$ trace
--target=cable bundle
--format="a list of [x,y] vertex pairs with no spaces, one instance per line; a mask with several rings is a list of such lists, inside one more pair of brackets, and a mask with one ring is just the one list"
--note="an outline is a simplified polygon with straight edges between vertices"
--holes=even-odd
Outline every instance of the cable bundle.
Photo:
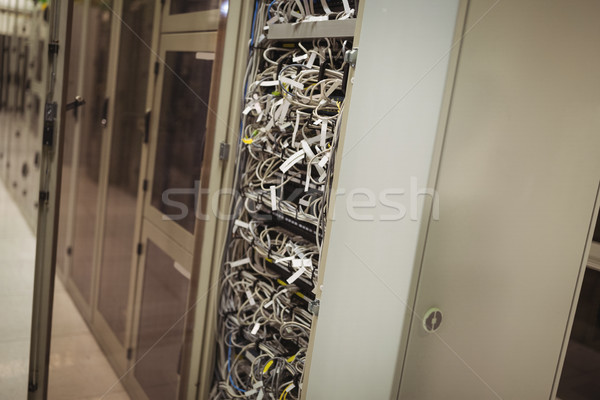
[[290,23],[314,21],[333,19],[345,19],[355,17],[356,11],[356,1],[352,0],[291,0],[275,0],[270,3],[267,10],[268,18],[267,24],[278,23]]
[[[314,300],[335,155],[344,103],[348,65],[344,61],[344,52],[352,47],[350,42],[337,39],[322,39],[305,42],[285,43],[268,41],[261,33],[269,21],[276,16],[287,22],[297,13],[314,15],[313,1],[283,1],[257,2],[246,79],[235,183],[237,191],[233,203],[233,217],[225,250],[221,276],[218,333],[218,349],[212,399],[250,398],[255,399],[296,399],[300,397],[300,390],[313,316],[308,310],[309,303]],[[338,16],[349,15],[344,10]]]

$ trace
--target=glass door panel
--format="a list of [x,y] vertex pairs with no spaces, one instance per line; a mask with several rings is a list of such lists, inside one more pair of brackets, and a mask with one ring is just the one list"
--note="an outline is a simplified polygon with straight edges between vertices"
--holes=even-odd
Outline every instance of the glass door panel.
[[[77,121],[81,110],[77,109],[65,113],[65,125],[63,137],[63,153],[62,168],[61,195],[59,219],[59,231],[57,239],[57,273],[64,278],[67,271],[67,257],[70,252],[67,235],[68,231],[67,227],[70,213],[70,199],[72,187],[72,182],[71,175],[73,170],[74,134]],[[79,95],[77,85],[79,74],[79,57],[82,47],[82,43],[81,38],[83,30],[82,23],[84,8],[83,2],[75,2],[73,7],[72,31],[70,49],[69,70],[66,99],[70,101]],[[44,47],[42,40],[39,44]]]
[[169,11],[170,15],[187,13],[205,11],[212,10],[220,8],[219,7],[220,0],[171,0],[170,9]]
[[145,123],[145,103],[151,51],[143,44],[151,42],[155,0],[144,0],[136,2],[124,2],[121,18],[131,29],[121,29],[115,101],[106,206],[104,237],[100,275],[98,309],[121,344],[125,346],[127,309],[130,289],[131,266],[134,257],[136,227],[137,199],[143,138]]
[[162,235],[155,240],[151,239],[146,240],[146,249],[143,282],[141,289],[141,300],[136,350],[135,378],[148,398],[152,400],[176,399],[178,388],[186,310],[189,288],[189,265],[191,257],[169,241],[161,243]]
[[86,101],[85,107],[81,109],[81,124],[76,194],[75,213],[72,259],[70,274],[72,279],[86,303],[90,302],[92,284],[94,247],[96,222],[100,161],[103,127],[102,123],[107,105],[105,97],[106,89],[111,26],[112,14],[110,10],[111,2],[104,3],[92,1],[90,5],[88,24],[88,34],[85,50],[87,54],[83,92],[83,97]]
[[[195,188],[200,177],[206,132],[206,127],[213,60],[209,58],[199,58],[196,52],[181,52],[167,51],[165,60],[168,67],[164,77],[153,180],[152,193],[152,205],[165,215],[169,216],[189,233],[193,234],[194,224],[195,192],[186,191]],[[165,201],[167,193],[169,201]],[[185,206],[182,213],[181,205]]]
[[165,33],[170,32],[184,32],[215,31],[218,29],[219,21],[221,13],[220,8],[221,4],[221,0],[166,0],[163,15],[161,31]]

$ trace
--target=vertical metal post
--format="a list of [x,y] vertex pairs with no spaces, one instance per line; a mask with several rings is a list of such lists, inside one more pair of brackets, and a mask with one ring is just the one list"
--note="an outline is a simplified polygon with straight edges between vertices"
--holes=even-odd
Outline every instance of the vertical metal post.
[[43,143],[41,162],[40,192],[34,282],[29,374],[29,400],[41,400],[47,398],[48,372],[55,270],[57,233],[58,229],[61,174],[65,102],[71,30],[73,0],[52,0],[49,4],[48,73],[46,101],[44,109],[44,122]]

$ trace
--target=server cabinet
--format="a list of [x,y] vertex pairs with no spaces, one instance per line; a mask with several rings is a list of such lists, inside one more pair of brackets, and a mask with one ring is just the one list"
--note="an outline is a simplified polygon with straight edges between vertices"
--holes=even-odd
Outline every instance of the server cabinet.
[[[436,2],[387,2],[382,9],[366,7],[340,176],[343,189],[370,188],[377,194],[384,190],[401,189],[397,210],[406,209],[404,217],[393,222],[382,220],[394,210],[380,203],[358,214],[371,216],[370,222],[353,220],[342,203],[332,224],[321,303],[306,398],[366,398],[375,396],[388,399],[553,399],[561,357],[582,269],[585,262],[595,216],[600,166],[594,151],[598,146],[598,73],[600,31],[594,20],[598,5],[592,1],[580,3],[575,10],[566,0],[547,3],[473,0],[466,2],[444,2],[445,14]],[[388,37],[393,30],[399,51],[386,55],[385,68],[368,62],[380,48],[375,39]],[[380,80],[394,79],[394,94],[371,88],[375,70]],[[405,15],[420,21],[419,26],[398,23],[392,30],[380,22]],[[441,309],[441,324],[426,324],[429,310]],[[352,309],[360,314],[352,321]],[[364,112],[355,118],[354,109]]]
[[151,75],[152,35],[155,18],[155,0],[147,0],[141,3],[119,2],[115,5],[121,21],[116,21],[121,27],[112,33],[119,38],[114,41],[114,58],[110,65],[115,78],[111,80],[109,116],[107,137],[103,147],[102,164],[98,241],[97,272],[95,276],[96,298],[94,305],[92,326],[105,351],[120,375],[128,368],[128,351],[130,347],[133,309],[133,297],[135,292],[138,261],[138,248],[140,229],[143,181],[140,177],[145,164],[142,155],[147,129],[147,92],[148,80]]
[[[147,188],[144,199],[142,231],[145,238],[142,242],[147,261],[141,261],[136,294],[133,338],[132,347],[137,357],[143,356],[145,343],[154,336],[152,332],[147,332],[149,324],[154,324],[158,330],[168,334],[168,338],[156,355],[151,355],[136,365],[132,386],[135,391],[138,386],[149,399],[170,398],[187,389],[179,384],[180,375],[186,375],[188,371],[182,365],[185,333],[189,335],[193,328],[188,322],[194,302],[191,292],[192,269],[200,267],[196,265],[192,268],[192,256],[194,252],[195,235],[203,235],[196,220],[196,207],[202,183],[201,178],[210,166],[205,161],[206,143],[213,143],[207,138],[214,133],[208,130],[208,122],[217,111],[211,96],[214,63],[217,40],[217,32],[161,35],[158,58],[165,63],[160,65],[155,87],[151,118],[148,153]],[[164,266],[153,266],[155,261],[148,259],[148,254],[160,254],[168,249],[154,238],[158,232],[170,242],[172,260],[166,261]],[[153,278],[161,274],[168,285],[174,285],[171,290],[179,293],[178,298],[159,298],[160,292],[152,289]],[[152,302],[174,303],[172,307],[164,309],[161,316],[153,315],[148,305]],[[154,318],[159,318],[155,323],[150,322]],[[176,322],[175,326],[166,321]]]
[[[595,151],[600,144],[600,122],[595,111],[600,105],[600,78],[596,72],[600,61],[600,30],[593,16],[600,12],[600,5],[593,1],[580,2],[574,9],[569,1],[543,2],[502,1],[488,13],[493,2],[471,0],[469,5],[461,53],[459,60],[437,184],[440,201],[440,220],[431,222],[428,234],[400,389],[400,398],[427,399],[440,397],[459,398],[549,399],[555,395],[554,385],[575,293],[587,258],[586,244],[591,237],[598,190],[600,163]],[[443,311],[444,321],[436,334],[425,334],[419,317],[434,305]]]
[[[63,170],[63,198],[69,198],[61,221],[60,270],[70,293],[117,374],[127,374],[124,383],[129,392],[140,398],[175,397],[178,393],[191,391],[188,381],[180,383],[178,377],[187,375],[188,367],[183,366],[183,337],[192,335],[187,312],[195,285],[191,281],[195,236],[199,235],[195,215],[197,193],[210,169],[204,162],[204,151],[214,152],[214,141],[207,127],[216,117],[216,99],[212,95],[219,84],[212,79],[218,35],[209,15],[222,17],[214,3],[204,12],[194,14],[189,30],[206,32],[179,34],[166,33],[164,12],[167,6],[155,0],[139,3],[116,1],[108,5],[85,2],[73,11],[84,17],[74,23],[73,30],[81,33],[72,41],[86,56],[72,67],[79,71],[79,76],[70,88],[69,101],[81,95],[86,103],[66,115],[72,132],[66,132],[65,146],[71,146],[71,154],[65,154]],[[181,325],[165,347],[159,342],[155,352],[145,354],[169,327],[165,324],[181,320]],[[173,201],[181,201],[189,211],[182,219],[174,218]],[[110,8],[120,18],[111,18],[105,11]],[[161,292],[162,282],[173,286]],[[159,307],[163,300],[173,306]],[[179,294],[176,298],[169,298],[173,290]],[[111,38],[98,44],[99,37]],[[224,96],[226,113],[229,98]],[[188,16],[187,9],[178,14]]]
[[27,87],[28,87],[25,115],[25,123],[27,127],[28,145],[27,159],[28,169],[30,173],[28,189],[28,197],[25,203],[25,208],[32,227],[37,231],[37,220],[39,205],[38,191],[40,183],[43,122],[43,112],[46,99],[46,76],[43,72],[47,70],[48,64],[47,49],[48,25],[47,16],[42,6],[35,6],[31,2],[29,10],[30,14],[29,29],[29,55]]

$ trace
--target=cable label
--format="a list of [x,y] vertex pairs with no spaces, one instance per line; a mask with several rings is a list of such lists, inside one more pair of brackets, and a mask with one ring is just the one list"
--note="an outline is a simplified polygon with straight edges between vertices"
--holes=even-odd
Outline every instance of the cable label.
[[234,224],[237,226],[238,226],[245,229],[249,229],[250,226],[249,223],[247,223],[238,219],[237,219]]
[[272,185],[271,184],[270,189],[271,204],[271,208],[274,212],[275,211],[277,210],[277,206],[276,187]]
[[287,279],[287,283],[290,284],[291,284],[297,280],[306,270],[304,266],[303,266],[291,276]]
[[294,165],[304,158],[305,151],[303,150],[299,150],[291,156],[280,166],[280,170],[285,173],[286,172]]
[[246,257],[246,258],[229,263],[232,268],[238,267],[242,265],[248,264],[251,262],[250,258]]
[[246,289],[245,292],[246,295],[250,305],[252,306],[256,305],[256,303],[254,299],[252,294],[249,289]]
[[287,77],[283,76],[281,77],[280,78],[280,82],[299,89],[302,90],[304,89],[304,85],[301,83]]

